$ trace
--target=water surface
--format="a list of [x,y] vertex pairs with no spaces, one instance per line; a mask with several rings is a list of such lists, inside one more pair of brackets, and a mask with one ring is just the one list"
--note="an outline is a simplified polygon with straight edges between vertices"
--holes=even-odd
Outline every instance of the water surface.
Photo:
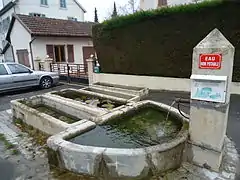
[[43,104],[39,104],[41,105],[36,105],[32,107],[37,110],[38,110],[38,111],[49,115],[53,117],[62,121],[70,124],[81,120],[77,118],[67,114],[61,111],[56,109]]
[[167,113],[166,113],[154,108],[144,108],[127,115],[123,117],[112,120],[104,125],[98,126],[92,130],[85,133],[74,138],[69,141],[79,144],[93,146],[105,147],[114,148],[138,148],[151,146],[163,143],[168,141],[174,138],[182,127],[181,121],[171,116],[166,120]]

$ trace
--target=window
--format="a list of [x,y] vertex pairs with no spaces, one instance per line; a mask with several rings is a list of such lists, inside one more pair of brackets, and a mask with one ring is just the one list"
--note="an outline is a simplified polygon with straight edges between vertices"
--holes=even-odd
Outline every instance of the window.
[[58,46],[54,46],[54,50],[55,58],[54,58],[56,62],[66,62],[65,50],[65,46],[63,45],[56,45]]
[[66,0],[60,0],[60,7],[62,8],[66,8]]
[[35,13],[29,13],[30,16],[39,17],[46,17],[45,14]]
[[8,66],[10,70],[12,73],[13,74],[25,73],[29,73],[30,72],[29,69],[21,65],[17,64],[8,64]]
[[68,20],[77,21],[77,18],[73,17],[68,17]]
[[47,6],[48,5],[48,1],[46,0],[41,0],[41,5],[43,5]]
[[0,75],[8,75],[8,73],[4,65],[2,64],[0,64]]
[[[69,61],[73,61],[73,55],[71,54],[73,50],[73,46],[71,47],[69,47],[65,48],[67,47],[64,45],[52,45],[48,44],[47,46],[46,44],[46,52],[49,57],[53,59],[54,62],[63,63],[61,62],[66,62],[67,58],[66,59],[66,54],[70,52],[70,53],[72,56],[70,56],[71,60]],[[71,49],[68,49],[66,48],[70,48]],[[65,51],[68,50],[70,51]]]
[[67,45],[68,61],[68,62],[73,63],[74,61],[74,46],[72,45]]

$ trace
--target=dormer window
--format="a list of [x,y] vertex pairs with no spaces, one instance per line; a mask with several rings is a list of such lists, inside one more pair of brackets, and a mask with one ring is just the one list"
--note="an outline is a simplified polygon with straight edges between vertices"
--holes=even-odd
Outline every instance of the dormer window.
[[68,20],[77,21],[77,18],[73,17],[68,17]]
[[35,13],[29,13],[30,16],[39,17],[46,17],[45,14]]
[[48,1],[46,0],[41,0],[41,5],[47,6],[48,5]]
[[60,8],[66,8],[66,0],[60,0]]

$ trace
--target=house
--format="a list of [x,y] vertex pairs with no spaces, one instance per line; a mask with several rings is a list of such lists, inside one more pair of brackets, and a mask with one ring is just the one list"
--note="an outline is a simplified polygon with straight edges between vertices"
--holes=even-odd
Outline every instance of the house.
[[86,11],[82,6],[77,0],[2,0],[3,6],[3,7],[0,11],[0,51],[2,51],[0,54],[0,61],[14,61],[13,56],[11,48],[9,48],[9,42],[6,41],[6,35],[12,16],[13,13],[18,14],[22,14],[34,16],[43,17],[62,19],[77,21],[84,21],[84,14]]
[[6,38],[10,45],[10,48],[12,51],[14,61],[23,64],[32,68],[36,69],[38,63],[36,60],[40,59],[43,60],[48,56],[53,59],[53,62],[60,63],[65,63],[86,64],[86,59],[90,57],[90,55],[95,53],[93,46],[92,40],[91,36],[92,36],[91,30],[94,23],[88,22],[82,22],[59,19],[50,18],[42,17],[36,17],[28,15],[14,14],[12,18]]
[[203,0],[140,0],[140,9],[145,10],[147,10],[154,9],[166,6],[171,6],[185,4],[198,2]]

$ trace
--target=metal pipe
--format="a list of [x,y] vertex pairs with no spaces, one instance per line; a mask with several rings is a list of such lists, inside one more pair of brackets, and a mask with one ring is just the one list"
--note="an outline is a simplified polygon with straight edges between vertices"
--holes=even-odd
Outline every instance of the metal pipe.
[[190,104],[190,99],[177,98],[176,101],[178,103],[183,103]]
[[31,55],[32,69],[35,70],[33,58],[32,48],[32,44],[35,39],[36,41],[36,38],[33,38],[29,43],[30,51]]

